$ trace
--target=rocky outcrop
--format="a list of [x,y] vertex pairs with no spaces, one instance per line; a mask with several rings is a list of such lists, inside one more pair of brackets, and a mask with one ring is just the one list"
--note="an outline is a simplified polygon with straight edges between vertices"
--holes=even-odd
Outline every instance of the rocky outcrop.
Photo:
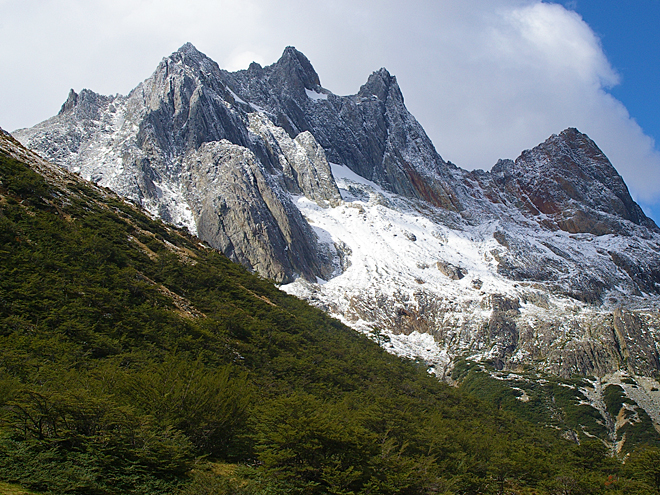
[[448,277],[453,280],[459,280],[465,277],[468,273],[466,269],[445,261],[437,261],[436,264],[437,269],[442,273]]
[[[203,144],[196,152],[187,155],[183,167],[187,176],[186,185],[186,194],[193,209],[199,236],[222,251],[232,259],[277,282],[291,282],[287,274],[295,273],[307,279],[316,280],[315,276],[330,277],[331,260],[326,259],[328,253],[319,254],[316,236],[298,210],[276,184],[271,184],[252,151],[224,140]],[[196,191],[206,191],[201,198]]]
[[222,74],[228,87],[245,100],[264,110],[278,127],[283,127],[292,138],[304,131],[309,131],[324,149],[329,161],[346,165],[361,176],[377,183],[387,190],[406,196],[423,199],[439,207],[457,210],[461,207],[451,185],[451,166],[444,162],[421,126],[408,111],[396,79],[384,68],[372,74],[356,95],[344,97],[333,95],[321,87],[318,76],[305,56],[293,48],[288,46],[279,62],[264,68],[253,63],[248,70]]
[[533,215],[544,215],[552,219],[559,229],[572,233],[591,233],[595,235],[603,235],[625,231],[625,220],[659,232],[654,222],[646,217],[639,206],[633,201],[623,180],[607,158],[592,140],[574,128],[570,128],[557,135],[552,136],[534,149],[525,151],[515,161],[501,160],[493,167],[492,174],[496,183],[501,190],[523,201],[526,209]]
[[511,355],[518,345],[519,337],[519,333],[515,321],[515,317],[520,314],[519,309],[519,300],[514,300],[494,293],[490,298],[489,305],[492,311],[488,324],[488,338],[493,348],[497,354],[497,367],[503,368],[502,359]]
[[252,113],[248,115],[251,131],[263,139],[270,155],[276,157],[282,169],[285,183],[287,188],[291,193],[305,196],[321,205],[337,206],[341,200],[341,196],[334,179],[323,149],[316,141],[313,135],[308,131],[301,132],[293,140],[282,128],[275,126],[264,114]]
[[613,329],[618,349],[628,372],[634,375],[651,376],[660,370],[660,360],[657,345],[653,334],[647,330],[648,322],[644,322],[640,316],[634,313],[620,309],[616,309],[613,315]]

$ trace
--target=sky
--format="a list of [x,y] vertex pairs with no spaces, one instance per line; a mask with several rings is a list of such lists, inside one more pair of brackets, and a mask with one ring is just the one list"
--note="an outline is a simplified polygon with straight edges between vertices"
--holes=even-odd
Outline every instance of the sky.
[[126,94],[152,73],[159,61],[189,41],[227,70],[245,69],[253,60],[265,66],[278,60],[286,46],[293,45],[310,59],[324,87],[340,95],[356,93],[372,72],[384,66],[397,78],[408,108],[425,128],[442,157],[466,169],[490,169],[499,158],[513,158],[569,126],[588,134],[609,157],[646,213],[660,223],[660,34],[660,0],[574,0],[570,1],[510,0],[332,0],[317,2],[298,0],[20,0],[0,0],[0,127],[8,131],[31,126],[57,113],[72,87],[77,91],[87,88],[102,94]]

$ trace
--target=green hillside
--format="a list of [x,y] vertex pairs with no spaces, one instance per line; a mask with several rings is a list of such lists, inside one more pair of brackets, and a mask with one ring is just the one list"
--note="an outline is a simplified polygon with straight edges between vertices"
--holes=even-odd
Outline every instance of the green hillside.
[[561,439],[557,431],[522,421],[429,377],[426,368],[387,354],[374,343],[240,267],[191,236],[157,222],[113,194],[68,175],[42,177],[25,164],[0,153],[0,481],[35,492],[91,494],[296,494],[659,493],[659,450],[647,449],[634,453],[625,464],[608,457],[599,441],[576,444]]
[[[581,390],[594,385],[587,378],[579,377],[564,379],[555,376],[536,373],[498,371],[486,364],[459,359],[451,375],[459,384],[461,390],[508,411],[517,417],[565,431],[568,435],[581,441],[596,438],[608,443],[613,450],[618,449],[620,458],[640,445],[660,447],[660,432],[656,431],[653,421],[641,407],[632,407],[632,401],[626,398],[620,386],[610,384],[604,387],[603,412],[590,405]],[[626,378],[630,384],[636,384],[633,378]]]

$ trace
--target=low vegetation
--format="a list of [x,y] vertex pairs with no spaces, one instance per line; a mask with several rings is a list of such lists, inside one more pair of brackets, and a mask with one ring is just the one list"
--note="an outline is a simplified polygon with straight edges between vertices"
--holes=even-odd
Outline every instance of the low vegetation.
[[81,182],[65,188],[49,183],[22,163],[0,155],[0,478],[13,492],[79,494],[303,494],[660,493],[660,451],[651,447],[633,453],[625,464],[609,456],[599,441],[576,444],[560,438],[557,432],[516,418],[498,407],[438,382],[420,367],[385,353],[374,343],[240,267],[182,231],[172,230],[107,192]]
[[[499,372],[487,364],[460,359],[453,371],[452,376],[460,385],[460,390],[493,404],[519,418],[560,430],[577,441],[586,441],[595,437],[610,445],[621,459],[639,446],[649,446],[660,447],[660,435],[647,413],[627,398],[619,385],[610,384],[605,387],[602,398],[607,420],[597,408],[591,406],[581,389],[592,388],[594,384],[582,378],[564,379],[549,375],[540,376],[535,372],[528,376],[525,372],[513,373]],[[612,439],[616,437],[616,446]]]

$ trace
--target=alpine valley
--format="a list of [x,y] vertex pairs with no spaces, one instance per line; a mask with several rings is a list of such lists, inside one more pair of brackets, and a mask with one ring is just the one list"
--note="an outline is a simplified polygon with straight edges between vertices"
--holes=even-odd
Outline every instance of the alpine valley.
[[276,63],[265,68],[253,62],[245,71],[227,72],[189,43],[160,63],[153,74],[127,95],[103,96],[86,89],[70,93],[59,114],[31,128],[15,131],[12,136],[43,158],[123,196],[171,225],[183,227],[230,258],[366,335],[392,353],[417,360],[429,373],[538,423],[553,426],[575,441],[597,436],[613,452],[624,452],[639,443],[660,444],[660,230],[632,199],[624,181],[594,141],[574,128],[566,129],[513,160],[501,160],[488,171],[466,171],[442,159],[421,126],[407,110],[397,80],[384,69],[374,72],[354,96],[337,96],[323,87],[308,58],[290,46]]

